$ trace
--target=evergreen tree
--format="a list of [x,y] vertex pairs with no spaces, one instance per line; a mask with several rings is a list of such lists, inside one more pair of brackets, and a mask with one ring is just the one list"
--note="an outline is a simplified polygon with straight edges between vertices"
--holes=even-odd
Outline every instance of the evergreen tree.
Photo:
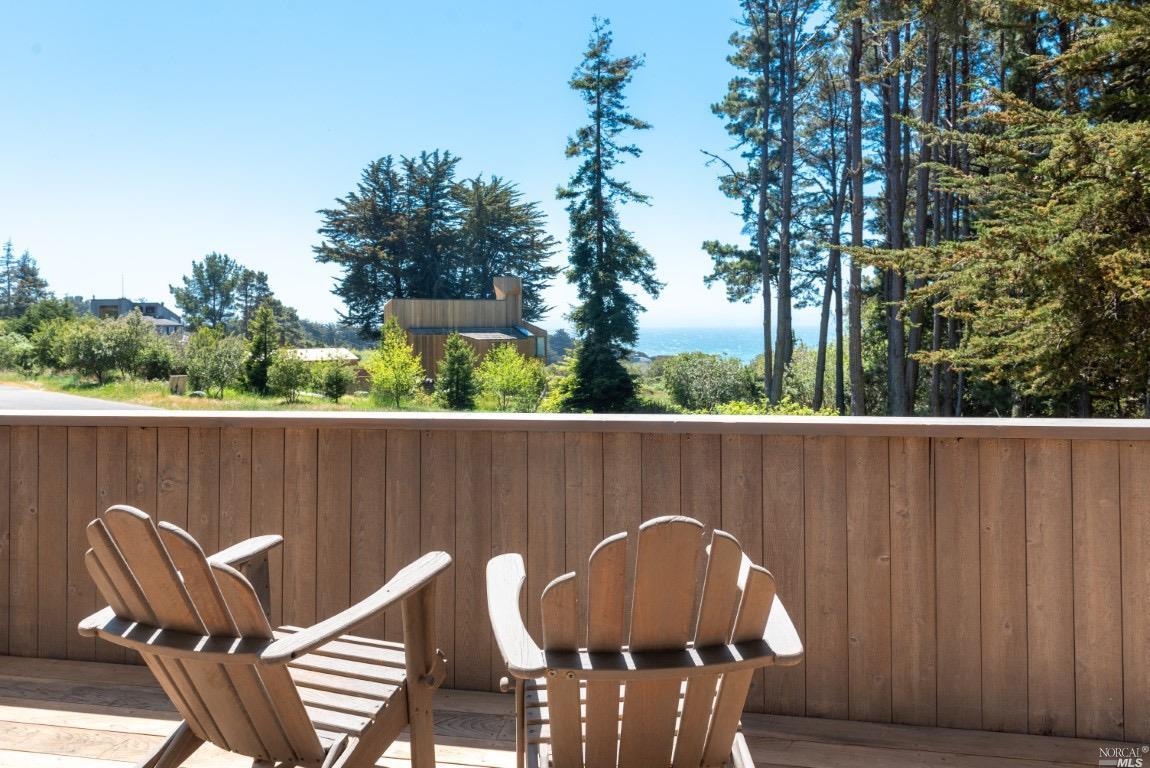
[[0,254],[0,278],[3,282],[0,288],[4,292],[0,299],[0,317],[7,318],[16,316],[12,309],[13,303],[14,280],[17,262],[12,242],[9,238],[5,243]]
[[184,314],[184,322],[193,330],[203,326],[222,331],[233,318],[236,309],[235,293],[245,269],[226,254],[213,252],[206,255],[202,261],[193,262],[191,276],[183,276],[182,287],[168,286]]
[[472,410],[475,405],[475,399],[478,389],[475,371],[477,356],[471,345],[459,333],[451,333],[444,344],[444,355],[439,363],[435,389],[436,401],[444,407],[453,410]]
[[620,223],[618,208],[629,202],[645,203],[649,200],[614,173],[627,156],[639,157],[641,149],[620,139],[625,130],[649,130],[650,125],[627,112],[624,90],[643,60],[639,55],[612,59],[609,22],[596,18],[587,51],[569,83],[586,104],[589,123],[579,128],[567,144],[566,155],[581,160],[568,186],[559,190],[559,199],[566,200],[570,221],[570,267],[567,279],[578,287],[579,304],[571,314],[582,348],[575,370],[576,383],[570,399],[571,408],[606,411],[626,409],[634,399],[634,382],[619,360],[637,340],[639,304],[628,289],[636,285],[655,298],[663,286],[655,279],[653,258]]
[[235,291],[236,315],[233,330],[240,335],[248,336],[249,325],[257,311],[273,294],[268,284],[268,277],[266,273],[243,268],[237,281]]
[[11,317],[17,317],[21,315],[38,302],[42,301],[51,297],[47,281],[41,277],[37,263],[26,249],[15,264],[11,281],[12,290],[8,307]]
[[335,264],[342,270],[334,291],[345,303],[342,322],[367,338],[377,336],[385,302],[394,297],[425,298],[491,298],[493,276],[512,273],[522,279],[524,320],[536,320],[549,309],[542,301],[542,292],[559,271],[548,263],[557,245],[544,229],[544,216],[535,202],[525,202],[516,186],[498,177],[455,180],[459,158],[450,152],[438,150],[396,160],[391,155],[368,164],[355,191],[336,201],[336,207],[319,211],[324,220],[318,232],[325,239],[313,249],[318,262]]
[[268,394],[268,371],[273,361],[275,353],[279,346],[279,329],[271,306],[265,301],[255,312],[249,327],[249,354],[245,366],[246,379],[250,390],[260,394]]
[[383,326],[379,348],[364,364],[372,379],[372,390],[377,402],[393,401],[396,408],[400,407],[403,398],[413,396],[424,377],[421,360],[407,340],[406,333],[392,317]]

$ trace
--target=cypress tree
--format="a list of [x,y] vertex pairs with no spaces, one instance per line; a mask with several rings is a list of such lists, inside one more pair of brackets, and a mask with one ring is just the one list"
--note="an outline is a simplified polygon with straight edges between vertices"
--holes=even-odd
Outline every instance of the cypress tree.
[[566,201],[570,220],[570,267],[567,279],[578,287],[579,304],[571,315],[583,347],[575,371],[575,383],[569,406],[579,410],[609,411],[626,409],[634,399],[634,382],[619,360],[637,340],[639,304],[628,288],[636,285],[655,298],[663,286],[655,279],[653,258],[620,223],[618,207],[629,202],[646,203],[649,199],[613,173],[627,156],[639,157],[641,149],[620,139],[625,130],[649,130],[650,124],[628,113],[624,92],[636,69],[643,64],[642,56],[611,57],[612,36],[607,21],[596,18],[587,51],[569,84],[584,100],[590,122],[580,127],[567,143],[566,154],[581,161],[568,186],[559,190],[558,197]]
[[268,392],[268,372],[278,348],[279,329],[271,306],[265,301],[256,311],[249,325],[249,356],[245,368],[246,379],[251,390],[265,396]]
[[439,361],[435,390],[436,401],[444,407],[454,410],[473,410],[478,387],[475,375],[477,356],[471,345],[458,333],[451,333],[445,343],[443,358]]

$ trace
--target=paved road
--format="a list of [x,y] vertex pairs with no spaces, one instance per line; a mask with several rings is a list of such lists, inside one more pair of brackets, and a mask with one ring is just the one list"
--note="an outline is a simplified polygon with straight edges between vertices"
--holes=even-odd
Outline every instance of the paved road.
[[60,393],[35,390],[15,386],[0,384],[0,410],[96,410],[151,409],[145,406]]

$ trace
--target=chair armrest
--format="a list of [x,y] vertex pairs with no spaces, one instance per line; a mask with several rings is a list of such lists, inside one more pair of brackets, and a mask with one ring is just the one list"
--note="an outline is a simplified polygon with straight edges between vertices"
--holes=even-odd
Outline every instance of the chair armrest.
[[486,572],[488,612],[497,644],[509,671],[515,677],[529,679],[541,676],[547,668],[544,656],[524,625],[520,611],[520,597],[526,577],[522,557],[514,553],[497,556],[489,561]]
[[764,633],[763,639],[769,646],[775,657],[775,664],[781,666],[790,666],[800,663],[804,654],[804,649],[800,638],[781,600],[775,595]]
[[245,540],[216,553],[209,558],[209,562],[220,563],[239,569],[250,561],[265,554],[273,548],[282,544],[283,540],[282,536],[276,535],[262,535]]
[[261,655],[261,661],[268,663],[284,663],[302,655],[350,630],[384,609],[417,593],[451,565],[451,557],[446,552],[436,551],[424,555],[402,569],[380,589],[355,605],[317,624],[274,642]]

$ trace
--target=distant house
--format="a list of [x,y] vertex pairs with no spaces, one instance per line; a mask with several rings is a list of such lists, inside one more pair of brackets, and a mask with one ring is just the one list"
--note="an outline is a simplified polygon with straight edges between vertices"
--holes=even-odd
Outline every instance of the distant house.
[[453,332],[457,332],[472,345],[480,356],[498,344],[511,343],[525,356],[547,359],[547,332],[522,320],[522,283],[518,277],[504,276],[493,279],[495,299],[418,299],[392,298],[384,307],[384,320],[394,318],[406,332],[428,375],[434,375],[447,337]]
[[145,320],[151,323],[158,334],[166,336],[182,335],[186,329],[181,316],[177,314],[160,302],[135,301],[123,297],[114,299],[98,299],[94,298],[87,302],[86,312],[100,318],[116,318],[129,314],[134,310],[139,310]]
[[309,363],[336,361],[351,365],[359,362],[359,356],[347,348],[329,347],[324,348],[294,348],[285,350],[285,354],[291,355]]

